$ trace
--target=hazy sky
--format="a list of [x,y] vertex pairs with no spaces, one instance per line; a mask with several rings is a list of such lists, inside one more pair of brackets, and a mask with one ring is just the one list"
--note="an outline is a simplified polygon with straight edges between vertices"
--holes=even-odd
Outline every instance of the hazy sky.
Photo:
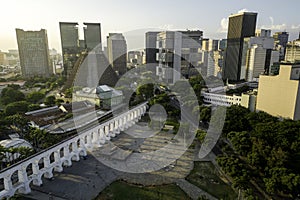
[[[17,48],[15,28],[20,28],[26,30],[40,30],[42,27],[48,31],[49,48],[55,48],[60,51],[59,21],[74,22],[100,22],[102,27],[102,38],[105,42],[106,35],[110,32],[126,32],[130,31],[135,34],[134,30],[139,29],[157,28],[166,29],[199,29],[204,31],[204,36],[211,38],[226,38],[227,17],[231,14],[243,10],[258,12],[258,17],[257,28],[270,28],[274,31],[281,31],[285,30],[291,33],[291,39],[295,38],[300,29],[300,18],[299,14],[300,0],[274,0],[270,1],[262,0],[211,0],[209,1],[197,0],[107,0],[11,0],[7,0],[1,3],[1,9],[0,16],[1,20],[0,33],[0,50],[4,51]],[[138,46],[143,47],[143,43],[141,39],[134,41],[127,41],[129,49]],[[141,30],[136,33],[144,35]]]

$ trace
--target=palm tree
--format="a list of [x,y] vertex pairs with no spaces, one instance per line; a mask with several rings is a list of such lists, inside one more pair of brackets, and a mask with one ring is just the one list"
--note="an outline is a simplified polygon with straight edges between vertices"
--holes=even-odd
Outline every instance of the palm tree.
[[5,160],[7,159],[6,156],[6,152],[8,151],[7,148],[3,147],[5,146],[0,145],[0,157],[1,169],[5,167]]

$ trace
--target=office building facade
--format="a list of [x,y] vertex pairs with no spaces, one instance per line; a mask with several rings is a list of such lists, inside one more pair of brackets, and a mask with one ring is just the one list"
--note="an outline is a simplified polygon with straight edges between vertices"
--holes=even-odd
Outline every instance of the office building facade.
[[191,31],[179,31],[178,32],[172,31],[168,31],[160,32],[157,36],[157,45],[158,51],[157,55],[158,65],[156,68],[156,74],[159,78],[159,79],[171,84],[173,84],[180,79],[181,74],[183,70],[181,69],[187,69],[184,71],[188,71],[190,67],[198,67],[198,66],[202,59],[201,48],[201,41],[203,32],[198,30],[196,31]]
[[23,77],[29,77],[38,76],[47,77],[53,74],[53,69],[50,63],[49,55],[48,40],[47,33],[45,29],[41,29],[40,31],[25,31],[21,29],[16,29],[16,33],[19,53],[20,62],[22,74]]
[[257,110],[263,111],[277,117],[288,118],[294,120],[300,120],[300,66],[299,64],[281,63],[279,75],[273,76],[261,75],[259,81],[257,101]]
[[300,61],[300,39],[299,39],[292,41],[288,42],[286,46],[285,61],[291,63],[299,63]]
[[224,62],[224,66],[222,72],[222,76],[224,80],[236,81],[240,81],[242,79],[241,74],[241,67],[244,61],[243,59],[244,38],[248,37],[255,36],[257,13],[247,12],[243,12],[245,13],[241,13],[229,16],[229,22],[227,38],[227,44]]
[[72,72],[76,62],[80,57],[83,54],[92,50],[99,52],[102,51],[101,36],[101,23],[83,23],[84,27],[83,26],[84,37],[83,41],[79,39],[78,26],[80,25],[76,22],[59,22],[60,29],[61,41],[63,58],[64,72],[64,76],[69,78]]
[[126,41],[124,37],[121,33],[109,33],[109,36],[107,36],[107,50],[108,60],[113,69],[117,72],[118,75],[120,76],[126,73],[127,69],[127,45]]
[[275,35],[274,33],[273,37],[275,41],[275,47],[280,53],[280,61],[284,60],[285,56],[287,43],[288,43],[289,33],[285,32],[275,32]]
[[62,52],[63,58],[64,76],[69,77],[73,68],[75,64],[75,63],[79,57],[80,52],[79,43],[78,27],[78,23],[74,22],[59,22],[61,39]]
[[255,37],[245,38],[244,41],[244,50],[243,55],[246,55],[246,60],[245,65],[242,65],[241,70],[241,77],[247,81],[254,81],[258,79],[260,74],[268,74],[271,66],[273,65],[273,63],[279,62],[279,52],[276,50],[274,50],[274,39],[271,35],[271,30],[265,30],[263,29],[258,31]]
[[145,48],[146,64],[156,64],[159,62],[156,59],[156,55],[158,52],[158,50],[156,46],[157,38],[157,34],[160,32],[146,32],[145,35]]
[[99,23],[82,23],[85,25],[84,30],[84,40],[85,48],[89,51],[94,50],[92,49],[96,50],[97,47],[97,51],[102,51],[102,47],[101,32],[101,24]]

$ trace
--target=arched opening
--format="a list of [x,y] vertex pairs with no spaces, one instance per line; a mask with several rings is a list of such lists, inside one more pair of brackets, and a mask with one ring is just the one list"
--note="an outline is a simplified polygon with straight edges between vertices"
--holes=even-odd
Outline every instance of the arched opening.
[[26,172],[28,177],[32,175],[33,173],[32,167],[32,163],[30,163],[26,168]]
[[55,161],[54,153],[53,151],[50,155],[49,160],[50,158],[50,164],[54,163]]
[[4,189],[4,178],[1,178],[0,181],[0,191],[3,191]]
[[19,182],[18,171],[17,169],[14,173],[12,173],[11,177],[12,185],[14,185],[18,183]]
[[73,147],[71,142],[69,145],[69,152],[70,154],[73,150]]
[[76,143],[78,148],[80,148],[81,147],[80,140],[79,138]]
[[61,148],[59,152],[60,156],[60,158],[63,158],[64,156],[64,148]]
[[39,169],[43,169],[45,167],[44,164],[44,158],[41,158],[38,163],[39,167]]
[[91,141],[93,141],[94,137],[94,132],[92,132],[90,133]]

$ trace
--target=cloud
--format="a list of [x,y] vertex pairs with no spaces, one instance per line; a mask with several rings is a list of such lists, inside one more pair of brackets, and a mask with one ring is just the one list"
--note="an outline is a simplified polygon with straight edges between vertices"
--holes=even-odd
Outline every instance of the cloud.
[[263,25],[262,24],[261,29],[269,29],[278,31],[279,30],[285,30],[290,28],[292,27],[288,27],[288,25],[284,23],[280,24],[276,24],[274,23],[274,19],[271,15],[269,18],[271,23],[270,25]]
[[292,24],[291,29],[300,29],[300,24],[298,25],[293,25]]
[[262,29],[269,29],[278,31],[278,30],[280,31],[289,29],[289,28],[284,22],[283,24],[279,24],[267,25],[263,25],[259,28]]
[[164,30],[173,30],[174,29],[174,25],[172,24],[165,24],[160,26],[157,28]]
[[228,30],[228,25],[229,19],[227,18],[223,18],[222,20],[221,18],[220,25],[220,29],[219,27],[218,32],[222,33],[226,33]]

